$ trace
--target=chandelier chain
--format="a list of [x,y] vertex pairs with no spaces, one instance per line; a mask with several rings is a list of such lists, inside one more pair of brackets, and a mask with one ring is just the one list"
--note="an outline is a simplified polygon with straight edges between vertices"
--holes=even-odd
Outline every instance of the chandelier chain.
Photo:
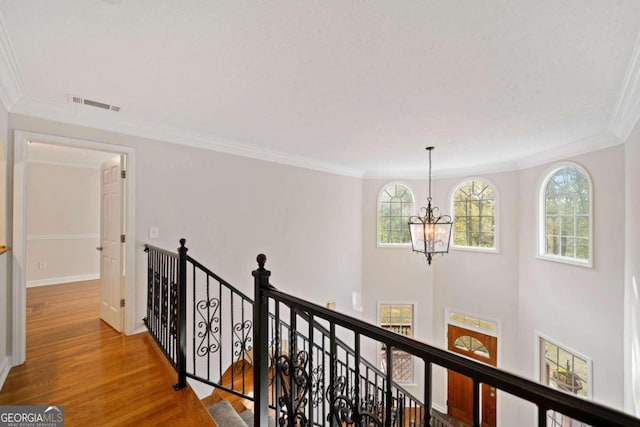
[[428,197],[428,201],[432,201],[431,192],[432,171],[432,166],[431,153],[433,149],[433,147],[427,147],[429,164],[429,190],[428,188],[429,193]]

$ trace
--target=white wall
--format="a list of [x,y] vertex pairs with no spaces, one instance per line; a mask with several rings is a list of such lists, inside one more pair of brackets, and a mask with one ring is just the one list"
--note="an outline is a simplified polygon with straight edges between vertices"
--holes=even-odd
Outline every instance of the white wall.
[[[9,252],[0,256],[0,387],[1,387],[8,372],[10,365],[9,360],[10,352],[10,348],[9,344],[10,340],[11,295],[9,276],[7,269],[7,260],[11,258]],[[0,237],[0,244],[7,245],[5,229],[6,224],[5,220],[6,216],[6,199],[5,194],[7,182],[6,175],[6,162],[8,138],[8,115],[7,111],[2,103],[0,103]]]
[[[434,277],[434,341],[439,347],[446,348],[445,323],[445,309],[453,309],[464,314],[476,315],[497,321],[500,326],[498,342],[498,364],[501,368],[514,371],[517,367],[518,305],[518,254],[519,172],[507,172],[481,176],[492,183],[496,191],[497,205],[498,253],[485,253],[466,251],[452,248],[449,254],[436,258],[433,265]],[[451,214],[451,193],[465,178],[438,179],[434,183],[434,201],[442,213]],[[439,369],[434,371],[434,401],[437,405],[446,406],[445,371]],[[503,401],[504,395],[500,393],[498,399],[498,422],[502,425],[517,425],[517,417]]]
[[625,326],[624,331],[625,377],[625,410],[640,418],[640,278],[640,225],[637,221],[640,217],[640,125],[636,127],[626,143],[625,148],[626,193],[625,228]]
[[[418,328],[423,338],[441,348],[446,348],[444,314],[447,308],[496,320],[500,323],[499,367],[534,379],[534,332],[538,331],[591,358],[593,362],[595,401],[618,408],[623,406],[623,332],[624,210],[624,145],[570,158],[585,167],[592,177],[594,188],[594,230],[595,254],[594,269],[536,259],[537,213],[538,186],[552,164],[517,171],[482,175],[496,186],[498,198],[499,250],[498,254],[471,252],[453,249],[444,257],[436,257],[429,268],[422,259],[419,266],[412,263],[417,257],[408,249],[384,249],[375,247],[377,191],[388,181],[365,179],[363,197],[363,288],[366,318],[375,322],[375,302],[380,299],[418,299],[421,307],[427,306],[433,317],[418,320]],[[518,399],[499,392],[498,405],[498,421],[501,426],[534,424],[534,417],[529,405],[518,405]],[[450,193],[463,177],[433,180],[433,203],[444,213],[450,213]],[[435,369],[433,387],[435,407],[444,407],[446,399],[445,378],[443,369]],[[410,181],[406,184],[416,192],[416,208],[426,205],[426,181]]]
[[624,232],[624,146],[617,146],[568,159],[582,165],[589,173],[593,182],[594,226],[594,266],[589,268],[536,259],[538,190],[540,182],[548,172],[550,164],[524,170],[520,175],[520,208],[519,337],[519,369],[525,376],[534,377],[534,332],[539,332],[593,360],[593,397],[595,401],[618,408],[623,408],[623,348]]
[[98,278],[100,273],[99,253],[95,248],[99,246],[100,220],[100,171],[96,168],[29,162],[27,181],[27,203],[29,207],[27,214],[27,286],[35,286]]
[[[363,255],[362,272],[362,286],[363,318],[372,323],[377,324],[377,305],[381,302],[415,302],[414,337],[430,343],[432,338],[433,298],[433,290],[431,272],[423,256],[413,253],[410,247],[377,247],[377,200],[378,194],[388,180],[364,179],[363,184],[362,223],[362,251]],[[427,187],[425,182],[414,180],[398,181],[411,189],[416,199],[415,204],[419,206],[426,197]],[[415,371],[416,385],[405,387],[409,392],[422,399],[424,388],[424,371],[422,362],[417,362]],[[369,344],[366,349],[369,360],[373,362],[377,360],[377,346]]]
[[[146,256],[142,250],[144,242],[171,249],[177,248],[179,238],[186,237],[189,254],[211,268],[239,289],[252,295],[254,282],[250,272],[257,267],[255,256],[262,251],[268,258],[266,267],[272,271],[272,283],[281,289],[320,304],[335,300],[340,311],[351,313],[351,292],[361,288],[361,214],[362,192],[361,180],[146,139],[58,123],[17,115],[10,115],[10,128],[133,147],[136,155],[136,237],[135,307],[137,324],[141,327],[146,305]],[[161,239],[151,241],[148,237],[149,226],[159,226]]]

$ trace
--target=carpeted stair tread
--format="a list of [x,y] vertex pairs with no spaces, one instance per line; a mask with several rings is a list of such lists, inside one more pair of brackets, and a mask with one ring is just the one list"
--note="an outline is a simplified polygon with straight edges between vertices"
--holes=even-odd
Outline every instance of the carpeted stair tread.
[[[252,427],[254,426],[253,421],[254,423],[254,415],[252,411],[251,410],[247,410],[241,413],[240,412],[240,416],[244,422],[245,422],[248,427]],[[269,416],[268,421],[268,426],[270,427],[274,427],[276,426],[275,419],[271,416]]]
[[222,400],[219,402],[215,403],[207,409],[217,424],[222,427],[248,427],[247,423],[243,420],[230,403],[226,400]]

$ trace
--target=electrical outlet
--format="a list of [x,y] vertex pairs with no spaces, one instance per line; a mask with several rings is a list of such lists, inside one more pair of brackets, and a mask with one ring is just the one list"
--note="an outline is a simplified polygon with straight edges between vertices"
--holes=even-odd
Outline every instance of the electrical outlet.
[[42,261],[40,262],[38,262],[38,269],[46,269],[47,263]]

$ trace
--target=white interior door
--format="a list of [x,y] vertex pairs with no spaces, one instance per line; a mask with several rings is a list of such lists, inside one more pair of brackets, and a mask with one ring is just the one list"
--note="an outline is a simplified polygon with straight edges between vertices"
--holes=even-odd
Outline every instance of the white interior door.
[[117,331],[122,331],[123,317],[123,308],[121,307],[123,278],[123,251],[124,243],[120,240],[123,233],[123,205],[122,200],[124,180],[121,175],[122,165],[121,157],[119,156],[101,164],[101,214],[100,253],[100,317]]

